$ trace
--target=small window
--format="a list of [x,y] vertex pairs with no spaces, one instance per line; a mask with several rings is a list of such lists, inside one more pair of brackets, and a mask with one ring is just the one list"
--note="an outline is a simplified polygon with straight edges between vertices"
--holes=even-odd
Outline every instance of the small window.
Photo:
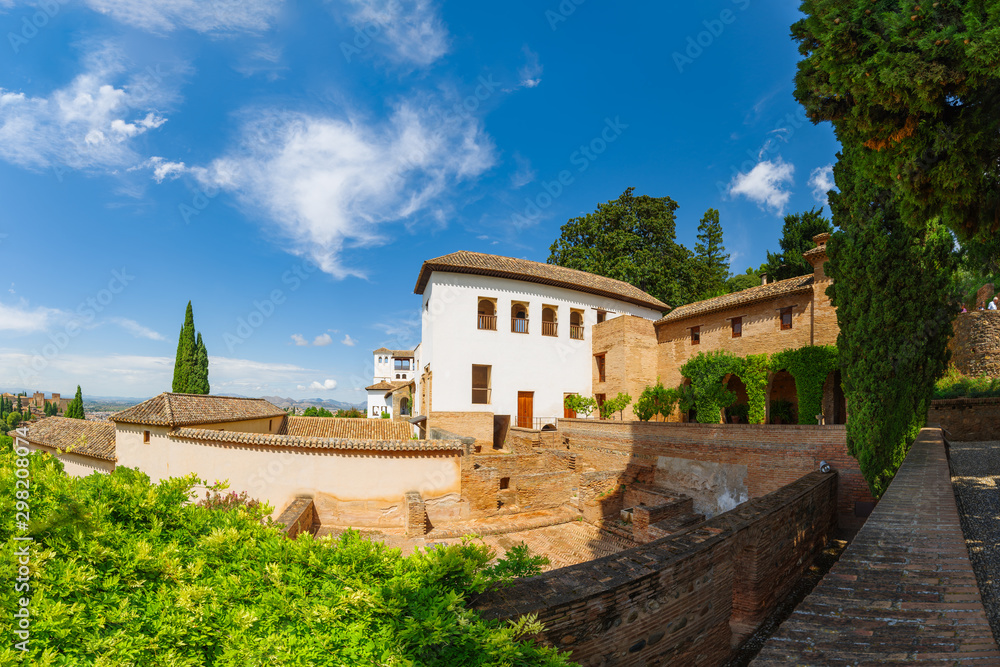
[[690,328],[691,336],[691,345],[700,345],[700,326],[695,326]]
[[272,429],[272,424],[273,420],[269,420],[268,431],[270,432]]
[[490,404],[491,366],[487,365],[472,365],[472,404]]
[[792,329],[792,307],[788,307],[786,308],[782,308],[780,311],[781,330]]
[[394,366],[395,370],[410,370],[411,360],[409,359],[394,359]]
[[578,310],[571,310],[570,321],[570,335],[571,339],[584,340],[583,312]]
[[143,443],[145,444],[149,444],[150,442],[150,431],[147,430],[143,432]]
[[597,324],[602,323],[606,321],[607,317],[607,312],[602,310],[598,310],[597,313]]
[[742,317],[735,317],[731,319],[732,338],[738,338],[742,336]]
[[510,479],[509,477],[504,477],[500,479],[500,490],[504,490],[509,489],[509,485]]
[[491,330],[495,331],[497,327],[496,307],[494,301],[486,298],[480,298],[478,306],[477,328],[480,330]]
[[605,354],[595,355],[595,360],[597,365],[598,379],[599,382],[606,382],[606,358]]

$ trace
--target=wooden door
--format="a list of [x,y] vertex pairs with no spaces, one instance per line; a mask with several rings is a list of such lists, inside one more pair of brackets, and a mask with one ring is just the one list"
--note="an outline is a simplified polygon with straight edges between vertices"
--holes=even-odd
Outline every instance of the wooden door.
[[576,411],[572,410],[565,406],[565,399],[569,396],[576,394],[564,394],[564,418],[576,418],[577,416]]
[[518,410],[517,423],[518,427],[527,428],[532,428],[533,416],[533,392],[518,392]]

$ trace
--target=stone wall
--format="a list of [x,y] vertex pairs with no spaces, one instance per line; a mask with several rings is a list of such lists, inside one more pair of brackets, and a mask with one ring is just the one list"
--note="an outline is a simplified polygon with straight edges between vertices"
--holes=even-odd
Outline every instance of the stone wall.
[[750,498],[756,498],[771,492],[820,467],[824,460],[840,473],[838,511],[843,514],[854,514],[855,503],[874,501],[855,459],[846,450],[846,430],[844,426],[712,424],[647,422],[623,422],[565,419],[559,421],[559,431],[568,438],[581,470],[624,471],[629,465],[655,470],[655,483],[696,498],[723,490],[722,483],[731,490],[739,490],[739,469],[729,468],[720,483],[714,472],[702,477],[692,476],[685,485],[683,476],[670,477],[670,468],[676,468],[674,459],[684,459],[712,466],[741,466],[747,469],[743,483]]
[[577,489],[576,458],[570,452],[559,450],[538,450],[532,453],[494,453],[473,455],[462,471],[462,499],[468,502],[472,518],[478,518],[495,515],[554,508],[569,503]]
[[493,433],[494,413],[490,412],[430,412],[428,419],[428,428],[437,428],[446,430],[463,437],[474,437],[476,445],[482,448],[493,448]]
[[952,364],[964,374],[977,377],[984,374],[994,377],[1000,377],[1000,311],[974,311],[958,315],[953,323],[954,335],[949,344],[952,354]]
[[836,475],[816,472],[683,533],[611,556],[519,581],[514,586],[482,596],[474,604],[486,618],[511,619],[534,613],[546,628],[538,639],[544,643],[572,653],[572,659],[582,664],[715,666],[725,662],[736,645],[740,644],[790,590],[822,547],[835,521]]
[[425,505],[418,491],[412,491],[404,494],[404,519],[405,533],[407,537],[412,537],[423,536],[427,531],[427,515]]
[[[645,387],[656,383],[657,345],[654,323],[650,320],[632,316],[623,315],[592,326],[592,350],[594,355],[603,354],[605,359],[605,382],[600,381],[596,362],[592,363],[593,394],[603,394],[609,399],[613,398],[620,392],[628,393],[634,400],[638,399]],[[624,412],[624,419],[629,420],[636,418],[631,405]]]
[[980,398],[976,399],[961,398],[932,401],[927,420],[928,424],[938,424],[948,433],[948,440],[959,441],[990,441],[1000,439],[1000,398]]
[[313,499],[308,497],[301,497],[296,499],[285,508],[276,520],[277,523],[285,526],[284,532],[288,538],[293,539],[303,532],[315,535],[320,527],[320,520]]

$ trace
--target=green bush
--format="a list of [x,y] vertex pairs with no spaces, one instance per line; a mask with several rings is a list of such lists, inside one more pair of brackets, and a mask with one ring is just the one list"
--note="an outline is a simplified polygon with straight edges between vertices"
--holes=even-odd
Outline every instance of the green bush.
[[795,380],[798,405],[798,424],[816,424],[815,415],[822,413],[823,386],[828,375],[838,369],[837,349],[833,346],[808,346],[802,348],[785,350],[771,356],[771,371],[787,370]]
[[648,421],[658,414],[665,419],[672,413],[680,398],[680,392],[675,389],[666,389],[658,377],[656,385],[646,387],[635,404],[633,409],[637,417],[643,421]]
[[772,424],[780,423],[783,424],[791,424],[795,422],[795,411],[793,403],[787,400],[779,399],[770,402],[770,419]]
[[[482,620],[467,604],[469,596],[539,568],[523,550],[491,565],[492,551],[474,543],[420,550],[410,557],[350,530],[337,539],[303,536],[291,541],[265,519],[264,509],[232,501],[225,512],[191,503],[194,478],[169,479],[154,485],[145,474],[126,468],[82,478],[67,477],[57,459],[38,452],[25,457],[30,485],[30,593],[31,633],[27,653],[15,649],[13,609],[23,594],[10,585],[0,588],[0,633],[9,639],[0,647],[0,665],[158,665],[242,667],[329,665],[569,665],[566,657],[528,640],[541,629],[533,619],[504,624]],[[16,537],[25,534],[15,523],[16,458],[10,446],[0,448],[0,576],[9,583],[17,578]]]
[[729,417],[737,417],[740,423],[748,423],[748,420],[750,412],[750,406],[746,403],[738,403],[732,405],[726,409],[726,412]]
[[607,419],[617,412],[623,419],[623,412],[632,402],[632,397],[628,394],[620,391],[614,399],[608,399],[599,407],[600,413],[602,419]]
[[591,397],[584,397],[577,394],[569,394],[564,397],[564,407],[579,415],[586,417],[593,413],[597,406],[596,400]]
[[949,367],[944,376],[936,382],[932,399],[971,398],[1000,397],[1000,378],[994,378],[984,374],[978,377],[968,377],[953,367]]

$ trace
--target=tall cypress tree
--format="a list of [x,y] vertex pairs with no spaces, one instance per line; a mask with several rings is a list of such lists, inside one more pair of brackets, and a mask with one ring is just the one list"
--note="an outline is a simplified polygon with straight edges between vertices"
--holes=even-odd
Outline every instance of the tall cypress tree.
[[180,332],[176,355],[174,373],[172,385],[172,391],[176,393],[190,393],[197,359],[197,347],[192,304],[189,300],[186,311],[184,323]]
[[695,246],[694,267],[697,277],[697,290],[698,298],[702,299],[717,295],[726,293],[725,283],[729,276],[729,261],[723,245],[723,233],[718,209],[709,208],[699,223],[697,241]]
[[75,396],[68,404],[64,414],[65,418],[85,419],[81,387],[78,385]]
[[203,342],[201,333],[198,333],[196,343],[196,363],[192,377],[193,381],[189,387],[188,393],[206,394],[210,393],[210,387],[208,374],[209,370],[208,368],[209,362],[207,350]]

